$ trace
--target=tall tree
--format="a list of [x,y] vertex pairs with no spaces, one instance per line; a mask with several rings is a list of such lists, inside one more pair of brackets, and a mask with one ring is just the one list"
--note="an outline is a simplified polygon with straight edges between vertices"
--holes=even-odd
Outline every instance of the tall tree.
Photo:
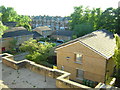
[[31,20],[28,16],[20,15],[19,14],[15,21],[17,22],[17,26],[22,26],[26,28],[27,30],[31,30],[31,25],[30,27],[29,23]]
[[17,16],[18,16],[16,11],[13,9],[15,8],[9,7],[6,8],[5,6],[0,6],[0,10],[3,15],[2,16],[2,22],[16,21]]
[[0,13],[0,39],[3,33],[3,31],[4,31],[8,28],[2,24],[1,19],[2,13]]
[[115,35],[116,43],[116,48],[115,49],[113,58],[116,64],[117,69],[120,69],[120,37],[117,35]]
[[[71,19],[72,19],[70,22],[70,29],[75,31],[77,34],[77,36],[80,36],[85,35],[80,33],[81,32],[85,32],[85,34],[89,33],[90,33],[89,31],[91,31],[100,29],[105,29],[113,32],[116,33],[120,34],[120,29],[119,31],[120,27],[119,23],[120,21],[120,8],[115,9],[111,7],[106,9],[107,10],[102,11],[100,8],[96,8],[90,9],[87,7],[84,8],[83,6],[78,6],[80,7],[74,7],[74,11],[71,15]],[[83,30],[82,27],[83,29],[83,23],[85,27],[85,24],[87,28],[88,27],[90,26],[91,27],[94,29],[92,30],[91,29],[91,28],[88,28],[88,31],[88,32]],[[89,24],[89,26],[87,25]]]
[[116,46],[113,57],[112,57],[116,65],[116,70],[115,71],[117,72],[114,73],[116,78],[116,86],[119,87],[120,87],[120,37],[117,35],[115,35],[116,42]]
[[3,15],[2,16],[2,22],[11,22],[9,21],[17,22],[17,26],[22,26],[26,28],[27,30],[31,30],[31,25],[30,27],[29,23],[31,20],[28,16],[20,15],[18,15],[16,11],[13,9],[15,8],[9,7],[6,8],[5,6],[0,6],[0,11]]

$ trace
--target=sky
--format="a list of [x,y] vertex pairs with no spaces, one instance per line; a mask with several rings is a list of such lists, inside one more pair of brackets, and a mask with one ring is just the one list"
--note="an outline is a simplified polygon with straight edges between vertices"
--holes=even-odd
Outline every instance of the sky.
[[72,13],[73,13],[75,5],[76,6],[84,5],[82,6],[86,7],[89,6],[91,8],[102,8],[102,10],[104,10],[109,7],[117,8],[118,7],[118,3],[120,0],[0,0],[0,6],[3,5],[6,7],[13,7],[18,14],[23,15],[31,15],[29,16],[36,15],[42,15],[57,16],[68,16]]

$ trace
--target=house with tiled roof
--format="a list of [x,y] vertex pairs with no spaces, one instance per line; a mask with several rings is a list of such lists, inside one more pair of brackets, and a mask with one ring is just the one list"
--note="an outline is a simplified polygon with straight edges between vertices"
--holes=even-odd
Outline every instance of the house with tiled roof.
[[43,37],[43,36],[36,31],[32,31],[33,35],[33,39],[39,40],[39,39]]
[[58,40],[63,40],[67,41],[72,39],[73,33],[73,31],[65,30],[56,30],[52,33],[51,37]]
[[39,26],[41,27],[37,27],[32,31],[35,31],[42,35],[43,37],[47,37],[48,36],[52,34],[50,33],[54,32],[47,26]]
[[21,45],[24,41],[30,40],[28,39],[33,38],[33,32],[31,32],[27,30],[23,27],[14,27],[12,28],[8,28],[10,29],[6,30],[2,36],[2,51],[5,51],[10,49],[10,45],[11,43],[10,42],[14,40],[17,40],[17,44],[16,42],[17,46]]
[[81,37],[58,46],[57,46],[56,50],[57,56],[57,65],[58,69],[62,69],[63,70],[71,73],[70,79],[84,84],[85,82],[90,83],[91,83],[95,84],[99,82],[106,83],[112,78],[113,73],[115,65],[113,60],[112,57],[114,54],[114,50],[116,46],[115,38],[114,37],[113,33],[110,32],[106,30],[98,30],[91,33]]

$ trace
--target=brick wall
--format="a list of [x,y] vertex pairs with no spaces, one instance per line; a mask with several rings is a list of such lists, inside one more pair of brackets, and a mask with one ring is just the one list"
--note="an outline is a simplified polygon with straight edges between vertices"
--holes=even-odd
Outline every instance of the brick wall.
[[17,70],[18,69],[23,68],[27,68],[34,72],[38,73],[39,74],[43,75],[47,74],[45,75],[52,78],[55,78],[56,80],[56,86],[59,88],[76,88],[87,89],[89,88],[90,90],[90,87],[77,83],[69,80],[70,73],[56,69],[49,68],[44,66],[40,65],[28,60],[16,61],[13,60],[13,55],[12,55],[5,53],[6,56],[4,57],[2,57],[2,63],[8,66]]

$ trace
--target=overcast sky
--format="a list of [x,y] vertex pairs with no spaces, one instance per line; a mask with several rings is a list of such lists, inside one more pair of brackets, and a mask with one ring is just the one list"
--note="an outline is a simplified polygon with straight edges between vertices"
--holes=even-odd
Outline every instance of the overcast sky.
[[89,6],[91,8],[96,7],[94,8],[99,8],[99,7],[103,9],[103,10],[109,7],[117,8],[118,7],[118,3],[120,0],[0,0],[0,6],[3,5],[7,7],[12,7],[16,10],[18,14],[27,15],[43,15],[58,16],[67,16],[71,14],[74,10],[73,8],[74,6],[78,6],[82,5],[85,6]]

